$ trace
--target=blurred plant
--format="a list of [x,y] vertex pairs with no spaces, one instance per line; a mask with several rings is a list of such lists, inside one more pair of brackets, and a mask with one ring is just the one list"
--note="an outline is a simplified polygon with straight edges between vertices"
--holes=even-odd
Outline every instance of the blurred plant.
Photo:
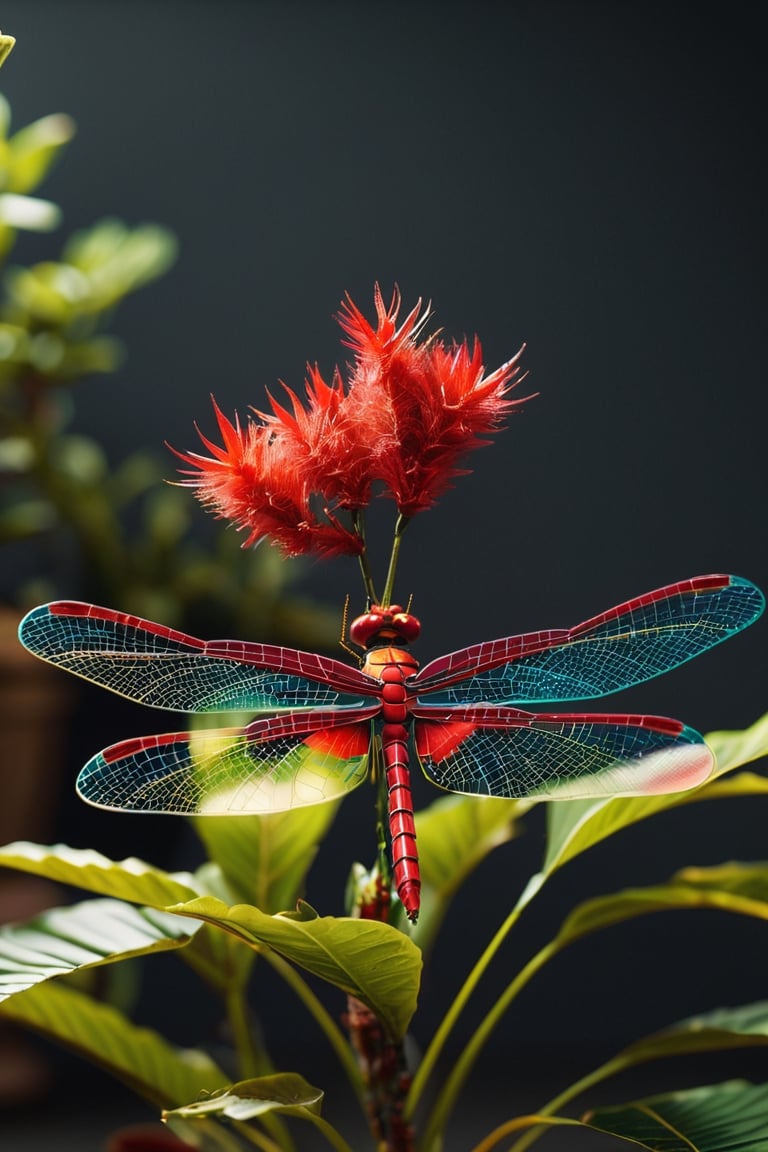
[[[243,634],[295,635],[299,627],[317,646],[332,644],[338,629],[337,617],[284,597],[287,570],[266,550],[241,550],[233,534],[220,535],[210,549],[192,540],[189,501],[180,489],[162,483],[167,462],[142,449],[112,467],[100,443],[73,430],[76,386],[87,375],[113,373],[123,360],[123,346],[110,330],[117,307],[126,297],[164,275],[176,259],[176,240],[167,229],[150,223],[133,227],[107,218],[67,239],[58,258],[23,266],[6,264],[20,231],[50,231],[60,223],[59,207],[33,195],[74,135],[74,123],[65,115],[49,115],[10,135],[10,109],[0,95],[0,262],[0,376],[0,543],[17,546],[12,556],[27,573],[10,587],[7,563],[4,592],[23,606],[76,587],[80,595],[175,624],[189,619]],[[25,558],[46,576],[29,573]]]

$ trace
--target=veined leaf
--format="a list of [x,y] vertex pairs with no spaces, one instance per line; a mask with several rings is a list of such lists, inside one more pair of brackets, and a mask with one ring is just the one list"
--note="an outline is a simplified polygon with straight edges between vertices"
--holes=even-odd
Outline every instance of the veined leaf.
[[211,1092],[223,1087],[229,1080],[207,1055],[200,1051],[176,1049],[152,1030],[135,1026],[116,1009],[60,982],[49,982],[34,987],[4,1003],[0,1009],[1,1018],[15,1021],[65,1045],[108,1071],[144,1098],[159,1107],[172,1107],[195,1098],[203,1091]]
[[146,954],[171,950],[186,945],[199,926],[191,925],[177,917],[147,908],[141,908],[115,900],[97,899],[70,906],[51,909],[25,923],[0,927],[0,1001],[24,991],[32,986],[69,972]]
[[219,1144],[215,1142],[216,1132],[224,1129],[218,1124],[215,1131],[209,1127],[211,1120],[226,1119],[235,1131],[241,1133],[249,1144],[247,1124],[252,1120],[258,1120],[274,1113],[296,1117],[310,1121],[324,1133],[332,1146],[342,1152],[353,1152],[337,1132],[321,1118],[320,1113],[323,1092],[311,1085],[298,1074],[283,1073],[240,1082],[206,1100],[164,1112],[163,1116],[171,1130],[204,1152],[218,1152]]
[[551,803],[548,807],[548,841],[544,872],[549,874],[577,855],[624,828],[659,812],[689,803],[723,796],[745,794],[750,782],[757,793],[768,791],[768,785],[762,777],[746,774],[739,787],[728,788],[729,781],[720,780],[723,774],[768,754],[768,713],[748,729],[741,731],[713,733],[706,737],[716,755],[717,767],[710,781],[690,791],[643,797],[619,798]]
[[592,1110],[578,1120],[560,1116],[536,1115],[519,1116],[501,1125],[475,1147],[474,1152],[489,1152],[498,1148],[504,1138],[531,1128],[573,1127],[610,1134],[635,1147],[642,1147],[654,1152],[765,1152],[768,1147],[768,1085],[753,1085],[740,1080],[638,1100],[628,1104]]
[[294,1073],[282,1073],[239,1082],[209,1098],[176,1108],[163,1115],[167,1120],[171,1115],[187,1119],[211,1115],[215,1115],[234,1120],[249,1120],[271,1111],[288,1112],[296,1115],[301,1111],[308,1111],[316,1115],[320,1113],[324,1093],[310,1084],[301,1076]]
[[582,1118],[587,1127],[611,1134],[657,1152],[764,1152],[768,1146],[768,1085],[753,1085],[740,1081],[734,1081],[646,1099],[622,1106],[594,1110]]
[[305,878],[321,842],[334,818],[338,804],[329,803],[261,816],[230,817],[226,819],[200,818],[192,821],[210,857],[219,865],[239,899],[255,905],[265,912],[272,913],[292,909],[303,892]]
[[55,882],[77,887],[100,895],[161,908],[170,904],[190,899],[201,893],[201,887],[190,873],[169,874],[134,857],[115,862],[91,849],[75,849],[62,844],[45,846],[23,841],[19,841],[0,848],[0,865],[44,877]]
[[482,797],[452,795],[439,798],[416,815],[422,887],[422,903],[418,923],[413,931],[413,939],[425,950],[433,941],[451,898],[467,877],[493,849],[513,838],[517,832],[515,821],[532,806],[528,802]]
[[401,1039],[415,1010],[421,970],[421,952],[407,936],[386,924],[366,920],[317,916],[307,905],[302,905],[301,915],[268,915],[249,905],[237,905],[231,908],[210,896],[169,908],[173,913],[207,921],[245,940],[251,947],[272,949],[288,960],[361,1000],[374,1012],[391,1038]]

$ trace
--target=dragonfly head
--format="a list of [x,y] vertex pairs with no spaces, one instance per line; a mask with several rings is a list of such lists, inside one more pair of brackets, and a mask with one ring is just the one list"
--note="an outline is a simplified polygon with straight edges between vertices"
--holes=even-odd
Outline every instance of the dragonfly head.
[[363,648],[367,649],[380,644],[408,644],[417,638],[420,632],[420,621],[397,605],[384,608],[374,604],[366,614],[355,618],[350,627],[350,637],[353,642]]

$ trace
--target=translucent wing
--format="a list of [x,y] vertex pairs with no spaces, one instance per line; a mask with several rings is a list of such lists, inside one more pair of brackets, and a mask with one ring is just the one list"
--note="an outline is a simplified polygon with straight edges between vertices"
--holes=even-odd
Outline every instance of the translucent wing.
[[595,698],[638,684],[686,662],[753,623],[763,611],[765,600],[760,590],[744,578],[720,575],[699,577],[668,586],[622,604],[571,629],[532,633],[479,644],[430,662],[407,683],[425,704],[540,703]]
[[275,711],[304,707],[357,706],[379,690],[377,682],[357,669],[327,657],[286,648],[231,640],[203,641],[158,624],[112,610],[78,602],[56,602],[33,609],[22,621],[19,631],[20,640],[34,655],[125,697],[155,707],[183,712],[252,711]]
[[115,810],[188,815],[224,815],[269,813],[338,799],[358,786],[367,774],[371,716],[377,711],[369,707],[344,714],[337,712],[293,713],[255,722],[245,728],[160,735],[124,741],[101,751],[86,764],[78,777],[77,790],[83,799],[98,807]]
[[699,734],[677,721],[659,717],[599,714],[529,714],[512,708],[453,708],[440,718],[431,718],[436,709],[418,709],[415,733],[416,747],[425,775],[438,786],[452,792],[510,798],[564,799],[655,794],[686,790],[703,782],[713,770],[714,757]]

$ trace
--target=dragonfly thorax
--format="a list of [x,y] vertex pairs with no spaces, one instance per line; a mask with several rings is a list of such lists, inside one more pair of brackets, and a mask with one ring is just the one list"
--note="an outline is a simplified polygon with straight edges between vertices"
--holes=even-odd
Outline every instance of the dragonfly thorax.
[[366,614],[355,618],[350,627],[350,639],[364,649],[371,649],[378,646],[394,644],[407,644],[418,638],[420,631],[420,622],[416,617],[405,611],[398,604],[385,608],[374,604]]
[[389,645],[382,645],[372,649],[367,652],[363,666],[363,670],[368,674],[386,683],[394,683],[402,685],[405,680],[418,671],[419,665],[409,651]]

